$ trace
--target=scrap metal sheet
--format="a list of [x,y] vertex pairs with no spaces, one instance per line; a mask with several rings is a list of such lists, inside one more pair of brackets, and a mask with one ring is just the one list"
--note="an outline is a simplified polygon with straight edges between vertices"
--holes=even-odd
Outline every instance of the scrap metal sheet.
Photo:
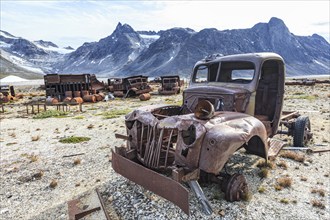
[[134,162],[112,151],[112,166],[115,171],[125,177],[149,190],[155,193],[172,202],[179,207],[189,216],[189,200],[188,202],[189,191],[179,183],[167,177]]

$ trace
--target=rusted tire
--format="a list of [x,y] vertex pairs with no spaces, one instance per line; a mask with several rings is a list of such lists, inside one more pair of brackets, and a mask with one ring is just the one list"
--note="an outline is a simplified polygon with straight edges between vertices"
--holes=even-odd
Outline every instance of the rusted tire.
[[311,138],[311,130],[310,121],[308,117],[306,116],[299,116],[296,120],[294,125],[293,138],[293,145],[296,147],[302,147],[306,146],[308,142]]
[[231,202],[235,201],[239,201],[245,198],[248,193],[248,186],[245,178],[242,174],[238,174],[236,173],[230,177],[225,188],[225,198],[226,200]]

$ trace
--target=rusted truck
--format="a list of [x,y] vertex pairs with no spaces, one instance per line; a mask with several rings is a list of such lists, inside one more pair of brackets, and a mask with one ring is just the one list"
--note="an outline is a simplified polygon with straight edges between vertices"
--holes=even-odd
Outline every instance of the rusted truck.
[[46,97],[54,97],[61,101],[63,101],[67,96],[70,92],[71,96],[75,93],[80,94],[79,97],[85,90],[88,94],[92,93],[92,94],[105,89],[104,83],[99,81],[94,74],[48,74],[44,76],[44,82],[46,94]]
[[148,93],[152,90],[149,84],[148,83],[148,78],[147,76],[137,75],[138,76],[134,76],[123,78],[110,78],[108,79],[108,83],[109,91],[113,93],[115,97],[125,97],[123,98],[137,96],[141,94]]
[[168,95],[179,94],[181,90],[181,86],[183,86],[183,82],[181,81],[179,76],[175,75],[176,76],[161,76],[160,78],[161,86],[158,91],[160,95]]
[[199,184],[202,181],[219,183],[227,201],[237,201],[243,199],[247,195],[248,187],[245,177],[241,174],[228,174],[225,169],[226,163],[235,152],[243,148],[249,153],[262,157],[267,161],[270,157],[274,157],[286,143],[272,137],[279,133],[293,136],[294,146],[305,146],[312,137],[309,117],[302,116],[297,112],[282,112],[285,80],[285,65],[282,57],[274,53],[252,53],[237,55],[210,57],[197,62],[193,69],[189,87],[183,91],[183,106],[146,106],[127,114],[125,120],[127,135],[116,134],[116,137],[127,140],[127,146],[115,149],[112,153],[112,164],[115,171],[123,176],[165,198],[180,207],[185,213],[189,214],[188,190],[187,186],[194,192],[200,202],[205,213],[211,215],[212,209]]

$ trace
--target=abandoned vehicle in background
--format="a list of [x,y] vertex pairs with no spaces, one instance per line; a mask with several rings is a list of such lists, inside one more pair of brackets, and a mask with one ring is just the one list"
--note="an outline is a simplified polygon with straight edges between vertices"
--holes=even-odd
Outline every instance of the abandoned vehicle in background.
[[179,94],[183,85],[183,81],[181,81],[179,76],[161,76],[161,81],[160,79],[161,86],[158,91],[160,95],[168,95]]
[[[202,181],[219,183],[227,201],[237,201],[242,199],[248,194],[248,187],[245,177],[241,174],[228,174],[224,168],[230,157],[238,150],[244,148],[247,152],[261,157],[267,160],[276,156],[285,143],[272,137],[278,134],[285,134],[293,136],[293,142],[295,146],[305,146],[312,137],[309,119],[304,116],[300,116],[298,112],[282,112],[285,80],[285,65],[282,57],[274,53],[252,53],[218,57],[211,59],[204,59],[196,63],[193,70],[189,87],[183,91],[183,106],[148,106],[137,109],[127,115],[125,120],[127,135],[116,134],[116,137],[127,140],[127,146],[114,149],[112,153],[112,164],[115,171],[123,176],[165,198],[180,207],[185,213],[189,214],[188,190],[186,186],[192,189],[200,202],[205,213],[212,214],[212,208],[199,185]],[[283,126],[287,130],[279,130]]]
[[14,98],[15,97],[15,93],[14,86],[10,85],[0,85],[0,103],[4,103],[8,102]]
[[94,74],[54,74],[48,74],[44,76],[44,80],[46,93],[46,97],[50,97],[58,99],[59,101],[63,101],[65,98],[76,97],[83,97],[84,95],[95,94],[105,89],[104,83],[99,81]]
[[139,76],[134,76],[123,78],[110,78],[108,79],[108,83],[109,91],[112,92],[115,97],[125,97],[123,98],[137,96],[141,94],[148,93],[152,90],[149,84],[148,83],[148,78],[147,76],[137,75]]

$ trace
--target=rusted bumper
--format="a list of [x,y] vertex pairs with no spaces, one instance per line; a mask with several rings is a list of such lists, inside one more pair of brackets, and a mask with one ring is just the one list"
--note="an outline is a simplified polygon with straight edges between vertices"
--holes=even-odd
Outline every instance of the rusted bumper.
[[189,200],[188,202],[189,191],[181,184],[169,178],[128,159],[118,153],[112,151],[112,166],[115,171],[130,180],[144,187],[144,188],[153,192],[172,202],[184,211],[189,216]]

